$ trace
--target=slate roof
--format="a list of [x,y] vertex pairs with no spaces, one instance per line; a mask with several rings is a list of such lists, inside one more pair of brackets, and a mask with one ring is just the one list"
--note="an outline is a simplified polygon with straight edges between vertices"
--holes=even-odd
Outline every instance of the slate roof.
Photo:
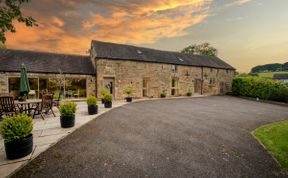
[[85,56],[71,55],[51,53],[43,52],[39,52],[19,50],[5,49],[0,49],[0,72],[20,72],[20,67],[22,63],[28,68],[28,72],[37,73],[54,73],[58,74],[60,68],[63,73],[68,74],[81,74],[92,75],[96,74],[95,70],[89,56]]
[[190,55],[184,54],[177,52],[164,51],[146,48],[120,44],[96,41],[92,40],[92,46],[96,53],[96,58],[102,59],[127,60],[139,61],[148,62],[163,63],[181,65],[195,66],[208,67],[226,69],[236,69],[217,57],[212,57],[196,55]]
[[273,77],[273,79],[283,80],[287,80],[288,78],[288,74],[274,74]]

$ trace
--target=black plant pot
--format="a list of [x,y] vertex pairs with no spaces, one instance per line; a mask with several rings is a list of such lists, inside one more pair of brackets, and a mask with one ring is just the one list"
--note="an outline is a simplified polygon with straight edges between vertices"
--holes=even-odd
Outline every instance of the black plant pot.
[[126,102],[132,102],[132,97],[126,97]]
[[112,108],[112,102],[110,101],[105,101],[104,106],[106,108]]
[[10,142],[4,143],[5,147],[6,155],[7,159],[11,159],[9,160],[21,158],[28,155],[32,152],[33,148],[33,135],[31,134],[24,139],[17,140]]
[[102,104],[105,104],[105,100],[102,98],[101,100]]
[[69,128],[74,126],[75,124],[75,116],[68,117],[66,116],[60,116],[61,127],[64,128]]
[[98,113],[98,105],[91,105],[89,106],[88,104],[88,113],[89,115],[93,115]]

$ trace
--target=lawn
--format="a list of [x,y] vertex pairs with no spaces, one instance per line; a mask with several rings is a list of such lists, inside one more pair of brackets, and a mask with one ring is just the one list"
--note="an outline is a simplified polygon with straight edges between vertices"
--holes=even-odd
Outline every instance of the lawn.
[[261,126],[254,131],[253,130],[253,135],[257,137],[257,138],[266,148],[270,154],[274,156],[282,167],[286,170],[288,170],[288,120],[284,121]]
[[288,74],[288,72],[266,72],[264,73],[258,73],[258,76],[266,78],[273,78],[273,75],[276,74]]

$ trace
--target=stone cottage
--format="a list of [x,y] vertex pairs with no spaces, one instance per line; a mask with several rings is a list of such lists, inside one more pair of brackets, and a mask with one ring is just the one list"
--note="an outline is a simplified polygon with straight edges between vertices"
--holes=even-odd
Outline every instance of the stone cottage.
[[128,86],[132,86],[135,90],[134,97],[138,98],[145,97],[159,97],[162,92],[164,92],[169,96],[181,96],[186,95],[189,90],[194,94],[211,95],[225,94],[231,90],[232,78],[235,72],[234,68],[217,57],[213,57],[193,55],[189,55],[176,52],[163,51],[127,45],[100,42],[98,41],[92,41],[91,48],[91,59],[93,60],[96,71],[96,85],[97,95],[99,96],[99,89],[105,87],[109,88],[111,93],[113,93],[114,98],[121,99],[125,97],[123,89]]
[[5,49],[0,51],[0,93],[17,96],[20,74],[20,65],[24,63],[28,70],[28,75],[33,97],[39,97],[42,90],[48,90],[55,93],[59,90],[59,86],[63,86],[66,97],[85,97],[89,95],[96,95],[100,98],[100,88],[107,88],[113,95],[114,99],[122,99],[127,96],[122,92],[125,87],[130,86],[134,88],[133,97],[137,98],[148,97],[159,97],[161,93],[166,93],[167,96],[181,96],[186,95],[189,90],[192,94],[207,95],[214,95],[225,94],[231,90],[232,78],[235,72],[234,68],[217,57],[190,55],[174,52],[164,51],[127,45],[95,41],[91,42],[90,56],[83,56],[16,50]]

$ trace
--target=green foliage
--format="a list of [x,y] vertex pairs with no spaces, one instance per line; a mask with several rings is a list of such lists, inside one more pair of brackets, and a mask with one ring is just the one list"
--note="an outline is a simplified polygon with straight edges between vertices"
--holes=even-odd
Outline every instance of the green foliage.
[[163,90],[160,95],[160,97],[164,98],[165,96],[166,98],[167,93],[166,95],[166,90]]
[[190,90],[185,94],[188,96],[192,96],[192,91]]
[[258,73],[256,74],[260,77],[268,78],[272,79],[275,73],[276,74],[288,74],[288,72],[282,72],[284,71],[280,72],[268,72]]
[[1,122],[0,123],[0,134],[7,144],[8,141],[9,142],[20,139],[24,139],[26,137],[31,133],[33,129],[32,118],[26,115],[16,115],[5,119]]
[[7,49],[5,45],[0,43],[0,49]]
[[255,73],[268,72],[272,72],[283,71],[283,66],[284,68],[283,64],[277,63],[272,63],[274,64],[270,64],[260,65],[256,66],[251,69],[251,73]]
[[111,102],[112,100],[112,94],[108,93],[106,93],[103,98],[105,102]]
[[238,96],[257,97],[261,99],[268,100],[278,101],[283,102],[288,102],[288,87],[281,81],[272,80],[259,77],[237,77],[233,79],[232,87],[232,91],[234,95]]
[[283,121],[266,125],[260,127],[253,131],[253,135],[255,135],[258,139],[265,147],[268,151],[271,154],[277,159],[281,166],[287,170],[288,170],[288,121],[286,120],[287,121]]
[[97,104],[97,98],[94,96],[90,96],[87,98],[87,102],[88,106],[96,106]]
[[208,43],[204,43],[199,45],[194,44],[187,47],[182,50],[181,53],[188,54],[198,55],[209,56],[217,56],[217,49],[209,45],[211,44]]
[[36,21],[31,17],[25,17],[22,13],[20,9],[22,4],[25,3],[27,3],[31,0],[4,0],[4,2],[2,4],[0,0],[0,42],[5,43],[6,39],[5,34],[6,32],[10,32],[14,33],[17,31],[16,30],[13,24],[14,20],[16,20],[21,23],[23,23],[27,26],[37,26]]
[[100,89],[100,93],[103,97],[104,96],[109,93],[108,89],[106,88],[102,88]]
[[128,96],[134,92],[134,88],[129,86],[127,87],[125,87],[123,91],[124,93],[128,95]]
[[59,109],[61,116],[66,117],[68,117],[75,116],[76,108],[77,104],[72,102],[64,102],[66,103],[60,104]]

